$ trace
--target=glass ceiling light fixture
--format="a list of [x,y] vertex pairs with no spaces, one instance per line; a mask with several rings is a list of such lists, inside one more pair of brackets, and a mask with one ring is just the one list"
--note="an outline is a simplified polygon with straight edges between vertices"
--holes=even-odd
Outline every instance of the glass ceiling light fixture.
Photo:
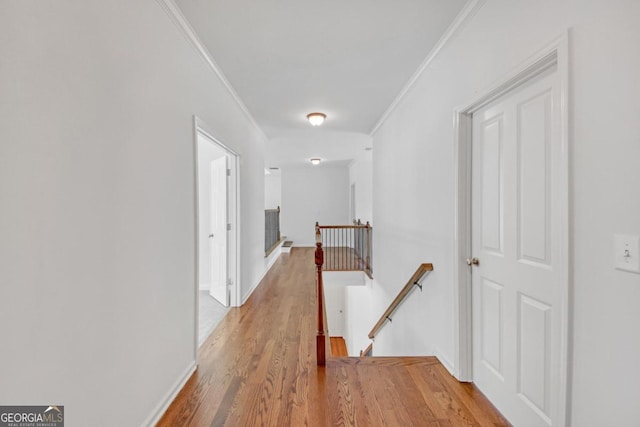
[[310,161],[312,164],[312,165],[316,166],[320,164],[321,160],[320,158],[311,158]]
[[323,123],[326,118],[326,114],[318,112],[313,112],[315,113],[311,113],[306,116],[312,126],[319,126]]

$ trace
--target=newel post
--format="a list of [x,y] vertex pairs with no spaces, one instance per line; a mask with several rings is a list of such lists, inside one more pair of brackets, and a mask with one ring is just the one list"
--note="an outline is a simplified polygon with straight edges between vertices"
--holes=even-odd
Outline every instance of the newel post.
[[315,261],[317,273],[317,288],[318,326],[316,339],[317,365],[321,366],[326,364],[326,343],[324,319],[324,307],[323,288],[322,269],[324,258],[322,246],[322,241],[319,224],[316,221],[316,242]]
[[369,221],[367,221],[366,226],[366,246],[367,244],[366,253],[366,270],[367,272],[371,272],[371,255],[372,251],[371,232],[371,227]]
[[277,208],[277,222],[278,220],[277,227],[277,241],[278,243],[281,239],[280,222],[280,215],[281,209],[279,205]]

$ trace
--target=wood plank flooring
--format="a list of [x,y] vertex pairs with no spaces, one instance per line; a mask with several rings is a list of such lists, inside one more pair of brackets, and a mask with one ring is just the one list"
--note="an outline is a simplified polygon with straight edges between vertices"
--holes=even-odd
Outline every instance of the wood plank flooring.
[[366,263],[353,248],[336,246],[323,246],[324,254],[324,260],[323,271],[361,271],[365,269]]
[[244,306],[231,310],[200,349],[198,368],[158,424],[162,426],[437,426],[504,426],[509,425],[472,384],[459,384],[434,357],[388,358],[330,358],[325,367],[317,367],[315,359],[315,268],[312,248],[294,248],[289,255],[282,255]]
[[348,352],[345,341],[343,337],[330,337],[331,352],[331,356],[336,357],[348,357]]

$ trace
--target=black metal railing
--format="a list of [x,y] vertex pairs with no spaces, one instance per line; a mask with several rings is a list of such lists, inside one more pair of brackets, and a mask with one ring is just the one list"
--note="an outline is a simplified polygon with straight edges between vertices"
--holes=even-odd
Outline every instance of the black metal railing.
[[319,233],[319,237],[324,253],[323,271],[363,271],[372,278],[372,228],[369,223],[363,224],[359,221],[354,221],[354,225],[320,225],[316,222],[316,234]]
[[280,206],[276,209],[265,209],[265,256],[268,256],[271,251],[276,248],[279,243],[281,239],[280,226]]

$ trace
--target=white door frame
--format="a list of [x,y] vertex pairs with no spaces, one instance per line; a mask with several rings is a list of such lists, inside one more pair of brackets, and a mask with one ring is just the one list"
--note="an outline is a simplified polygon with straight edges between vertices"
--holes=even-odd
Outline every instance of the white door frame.
[[194,127],[194,154],[195,221],[195,282],[194,286],[196,291],[195,306],[195,319],[194,342],[195,356],[197,361],[199,318],[199,267],[200,237],[198,159],[198,134],[204,135],[227,154],[229,158],[228,166],[230,170],[229,183],[228,222],[232,225],[228,235],[228,279],[230,283],[230,307],[241,306],[240,287],[241,274],[240,261],[240,173],[239,169],[240,163],[240,155],[216,138],[208,126],[198,117],[194,115],[193,119]]
[[466,260],[471,257],[471,170],[472,113],[553,66],[557,67],[560,83],[560,131],[561,157],[560,161],[561,177],[561,203],[558,207],[562,213],[562,258],[560,264],[562,279],[562,300],[559,307],[561,347],[560,386],[560,425],[564,425],[567,418],[566,408],[568,389],[568,372],[570,288],[569,203],[569,125],[568,102],[569,79],[568,60],[568,34],[565,33],[530,58],[508,75],[463,106],[454,111],[455,151],[454,159],[455,183],[454,281],[456,285],[454,299],[454,376],[460,381],[469,382],[473,380],[471,268],[467,265]]

